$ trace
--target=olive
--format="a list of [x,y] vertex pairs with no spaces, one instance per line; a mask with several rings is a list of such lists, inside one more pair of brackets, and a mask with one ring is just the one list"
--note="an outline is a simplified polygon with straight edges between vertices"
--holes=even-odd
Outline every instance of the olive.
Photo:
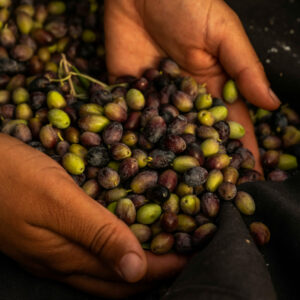
[[177,173],[174,171],[170,169],[168,169],[161,173],[158,179],[158,184],[165,187],[171,192],[173,192],[175,189],[177,185],[178,179]]
[[123,188],[115,188],[106,191],[104,196],[106,203],[110,203],[116,201],[120,200],[118,199],[126,198],[128,193],[127,194],[127,190]]
[[92,198],[96,198],[100,190],[99,186],[96,179],[91,179],[87,181],[82,185],[82,188],[88,196]]
[[110,148],[111,154],[113,159],[118,161],[130,157],[132,153],[129,147],[126,145],[122,143],[117,143],[113,145],[112,144],[111,150]]
[[160,220],[160,223],[163,230],[167,232],[172,232],[176,231],[178,224],[178,220],[177,216],[174,212],[168,211],[163,214]]
[[214,155],[213,155],[207,158],[206,163],[207,164],[205,164],[208,169],[220,169],[220,170],[226,167],[230,164],[230,157],[226,154],[219,153]]
[[198,120],[200,123],[200,124],[208,126],[212,126],[215,122],[215,120],[213,114],[209,111],[205,110],[201,110],[198,114]]
[[63,108],[67,105],[66,101],[63,96],[59,92],[55,91],[49,91],[47,95],[47,105],[49,109],[55,108],[59,109]]
[[104,109],[104,113],[109,120],[114,121],[121,122],[121,123],[126,121],[127,119],[127,114],[126,110],[119,105],[115,103],[109,103],[105,105]]
[[268,243],[270,239],[270,231],[268,227],[264,224],[261,222],[254,222],[250,224],[250,232],[253,238],[257,245],[262,246]]
[[185,214],[192,215],[196,215],[200,210],[200,201],[198,197],[194,195],[187,195],[180,199],[180,205],[181,209]]
[[205,183],[207,179],[208,175],[208,174],[207,170],[201,167],[195,167],[188,170],[184,173],[184,180],[186,184],[190,186],[195,187],[199,186]]
[[123,133],[123,128],[121,124],[117,122],[113,122],[109,124],[108,125],[103,131],[102,136],[102,137],[105,144],[110,145],[117,143],[121,140]]
[[181,197],[185,196],[186,195],[193,194],[194,188],[190,186],[189,187],[186,183],[180,182],[177,187],[176,190],[176,194]]
[[8,103],[10,99],[10,92],[6,90],[0,90],[0,103],[1,105],[4,104]]
[[137,194],[132,194],[127,197],[130,198],[134,204],[135,208],[137,209],[146,204],[148,201],[145,197],[145,196]]
[[167,253],[171,250],[173,246],[175,241],[173,235],[169,233],[165,233],[164,232],[160,233],[153,238],[151,242],[151,250],[153,253],[158,255]]
[[100,186],[106,189],[111,189],[115,188],[119,185],[120,181],[120,177],[118,173],[114,170],[108,167],[107,167],[100,169],[98,172],[98,182]]
[[108,151],[105,147],[99,146],[95,147],[93,147],[89,149],[88,153],[87,153],[85,158],[88,164],[94,167],[102,167],[106,166],[109,162],[110,160],[109,156]]
[[141,91],[140,91],[136,89],[131,89],[127,92],[126,96],[126,100],[127,104],[131,109],[136,110],[138,111],[143,109],[145,105],[145,100],[144,96]]
[[69,148],[69,152],[77,155],[83,159],[84,159],[86,154],[87,154],[88,150],[86,148],[79,144],[72,144]]
[[213,127],[209,126],[202,125],[198,127],[196,131],[197,132],[197,136],[202,139],[213,139],[218,140],[220,138],[219,135],[218,131]]
[[18,105],[17,106],[15,110],[15,115],[17,119],[29,120],[32,117],[33,113],[30,107],[27,103],[22,103]]
[[98,115],[102,115],[104,110],[102,106],[95,103],[89,103],[85,104],[82,104],[79,109],[79,113],[80,117],[81,117],[92,114]]
[[172,99],[173,105],[181,112],[186,113],[192,110],[193,106],[193,102],[191,97],[187,94],[181,91],[177,91],[173,94]]
[[124,198],[119,200],[118,199],[116,207],[115,214],[128,225],[130,225],[134,223],[136,218],[136,210],[134,205],[132,201],[128,198]]
[[159,203],[163,203],[165,201],[169,199],[170,194],[169,190],[166,187],[158,185],[155,185],[155,186],[148,188],[145,195],[148,200]]
[[173,162],[173,169],[178,172],[183,173],[192,168],[200,166],[199,165],[199,163],[197,159],[191,156],[179,156],[175,158]]
[[176,252],[182,254],[186,254],[190,253],[193,249],[192,236],[190,235],[191,234],[178,232],[174,235],[175,239],[175,246]]
[[144,243],[148,241],[151,237],[152,233],[150,228],[149,227],[149,226],[142,224],[132,224],[130,227],[131,230],[136,237],[140,243]]
[[120,176],[121,180],[126,180],[132,177],[138,173],[139,168],[137,160],[135,158],[129,157],[130,158],[126,158],[120,163],[119,167],[118,172]]
[[63,157],[62,162],[63,166],[67,171],[73,175],[79,175],[83,173],[85,169],[85,165],[83,159],[75,154],[71,153],[66,153]]
[[87,131],[96,132],[94,133],[101,132],[110,122],[105,116],[99,115],[87,115],[79,119],[78,124],[78,125],[82,130]]
[[131,188],[134,193],[140,194],[144,193],[147,189],[156,185],[158,180],[158,176],[157,172],[153,171],[145,171],[138,173],[133,179],[131,182]]
[[[87,131],[82,133],[79,138],[81,143],[85,146],[88,147],[92,147],[99,146],[101,142],[101,138],[97,133],[89,132]],[[68,130],[70,128],[69,126]]]
[[237,169],[233,167],[229,166],[222,170],[223,176],[223,182],[229,182],[235,184],[236,184],[237,181],[239,177],[239,173]]
[[191,216],[184,214],[179,214],[178,217],[178,222],[177,231],[182,232],[188,233],[193,232],[196,228],[197,225],[194,218]]
[[255,210],[255,203],[251,195],[243,191],[238,191],[234,201],[235,201],[235,205],[236,205],[240,212],[246,215],[250,215],[254,214]]
[[185,140],[181,137],[177,135],[174,135],[170,134],[169,136],[168,134],[164,140],[164,145],[166,149],[175,153],[176,154],[178,154],[182,152],[186,149],[186,144]]
[[56,153],[60,156],[62,157],[67,153],[70,146],[68,142],[66,141],[61,141],[56,144]]
[[179,202],[180,203],[178,195],[171,193],[169,199],[163,203],[162,207],[165,212],[172,212],[178,215],[180,208]]
[[228,109],[224,106],[214,106],[208,110],[212,115],[216,123],[217,122],[222,121],[226,119],[228,115]]
[[238,91],[234,81],[232,80],[228,80],[225,84],[223,88],[223,96],[224,100],[228,102],[228,103],[232,103],[236,101],[238,98]]
[[16,21],[18,26],[18,28],[22,34],[29,34],[33,27],[33,21],[31,17],[26,13],[22,12],[18,12],[20,13],[17,13]]
[[296,169],[298,166],[297,157],[293,155],[289,154],[282,153],[279,157],[278,168],[285,171],[287,170]]
[[150,204],[146,204],[139,208],[137,212],[137,222],[143,224],[147,225],[152,224],[160,217],[162,211],[160,205],[153,203],[148,203]]
[[66,9],[66,4],[62,1],[52,1],[48,4],[47,9],[50,14],[56,15],[60,15],[64,13]]
[[149,153],[148,162],[148,166],[151,168],[156,169],[160,169],[165,168],[170,166],[170,165],[173,161],[175,157],[175,154],[173,153],[174,152],[155,149]]
[[17,138],[23,142],[26,143],[31,141],[32,139],[32,135],[30,130],[28,126],[24,124],[17,124],[14,130],[13,136]]
[[180,75],[180,69],[178,65],[172,60],[167,58],[161,60],[159,67],[160,70],[174,78]]
[[203,153],[205,157],[213,155],[219,152],[219,144],[217,140],[213,139],[205,139],[201,144],[201,148]]
[[192,235],[193,245],[197,247],[202,247],[208,243],[211,239],[215,233],[217,229],[216,225],[215,225],[212,223],[206,223],[197,228]]
[[221,199],[226,200],[232,200],[237,194],[237,190],[235,184],[228,182],[222,182],[218,187],[218,193],[221,198]]
[[199,94],[196,99],[195,102],[195,106],[198,111],[201,110],[209,108],[212,106],[212,98],[210,94]]
[[134,149],[132,153],[132,157],[136,159],[138,163],[138,167],[141,168],[143,168],[147,166],[148,162],[148,158],[147,153],[140,149]]
[[188,95],[193,99],[195,98],[198,93],[198,85],[196,81],[193,77],[189,76],[186,77],[185,76],[181,82],[180,88],[181,90],[182,91]]
[[208,174],[207,179],[205,185],[207,191],[214,192],[218,189],[219,185],[223,182],[223,175],[221,171],[216,169],[212,169]]
[[156,116],[147,122],[145,129],[144,127],[144,134],[148,141],[152,143],[157,143],[160,139],[165,133],[167,129],[166,123],[165,123],[164,119],[160,116]]
[[50,123],[56,127],[60,129],[65,129],[69,127],[71,122],[70,118],[67,113],[60,109],[54,108],[48,112],[48,118]]

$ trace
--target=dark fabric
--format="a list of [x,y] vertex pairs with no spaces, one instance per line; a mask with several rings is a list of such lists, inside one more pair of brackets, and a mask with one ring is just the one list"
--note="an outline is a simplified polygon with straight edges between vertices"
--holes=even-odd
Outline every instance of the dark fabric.
[[[216,236],[206,249],[195,256],[190,263],[168,291],[164,299],[191,299],[214,300],[260,299],[271,300],[275,298],[274,288],[279,300],[293,300],[300,299],[298,283],[300,243],[300,176],[296,176],[283,184],[273,183],[254,183],[243,185],[243,188],[253,195],[256,200],[257,208],[256,219],[264,222],[271,228],[271,240],[269,245],[261,249],[262,256],[257,250],[248,234],[245,226],[236,210],[230,205],[224,206],[221,212],[219,230]],[[284,102],[288,102],[300,111],[299,99],[300,89],[299,81],[300,58],[300,36],[299,32],[300,18],[300,0],[227,0],[226,2],[235,10],[240,17],[251,40],[265,68],[273,89]],[[0,254],[0,300],[91,300],[98,299],[61,284],[49,280],[39,279],[25,272],[14,262],[5,256]],[[134,298],[152,300],[158,299],[158,292],[145,295],[140,295]],[[271,284],[267,269],[269,270],[273,284]],[[250,245],[244,240],[250,239]],[[251,219],[244,219],[248,224]]]
[[[249,183],[241,185],[238,189],[246,191],[252,195],[256,202],[256,211],[255,216],[242,219],[232,204],[223,204],[219,222],[219,230],[209,245],[201,252],[196,255],[168,291],[163,300],[182,299],[184,295],[189,299],[224,299],[228,300],[245,299],[276,299],[275,292],[278,299],[300,299],[298,274],[300,265],[300,173],[282,183],[268,182]],[[250,237],[245,224],[249,224],[254,221],[263,221],[271,230],[271,239],[269,244],[261,249],[261,255]]]
[[204,299],[217,300],[222,299],[226,300],[249,299],[263,300],[265,299],[272,300],[276,299],[276,295],[272,285],[271,279],[262,256],[255,245],[241,216],[232,203],[225,203],[222,207],[219,223],[219,229],[213,239],[205,249],[197,254],[177,279],[163,299],[164,300],[191,299],[189,300]]
[[266,71],[267,76],[271,84],[272,88],[283,102],[288,102],[299,110],[300,106],[299,98],[300,90],[299,80],[300,62],[300,0],[225,0],[232,9],[236,11],[241,20],[248,35]]

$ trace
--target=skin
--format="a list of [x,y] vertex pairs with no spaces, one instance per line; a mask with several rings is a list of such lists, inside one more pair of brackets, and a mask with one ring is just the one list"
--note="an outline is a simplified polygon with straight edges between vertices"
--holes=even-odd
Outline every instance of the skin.
[[[0,198],[1,205],[0,216],[0,251],[11,257],[27,270],[36,275],[54,279],[68,284],[84,291],[105,297],[120,298],[151,288],[162,279],[173,276],[183,268],[188,259],[174,254],[159,256],[143,251],[135,237],[126,225],[82,191],[60,165],[42,153],[8,136],[0,134],[0,177],[1,181]],[[161,57],[169,56],[179,63],[182,69],[202,82],[206,82],[213,95],[220,95],[221,87],[228,75],[235,79],[242,94],[248,101],[268,109],[275,109],[279,104],[270,96],[266,77],[236,15],[223,2],[216,0],[172,0],[172,6],[169,0],[115,0],[106,2],[105,19],[107,62],[112,79],[122,74],[140,75],[145,68],[155,66]],[[248,139],[255,141],[245,105],[240,101],[230,107],[231,116],[239,115],[247,129]]]
[[[144,70],[158,65],[162,57],[169,57],[177,62],[185,74],[193,76],[199,83],[207,83],[208,89],[212,95],[218,97],[222,95],[222,87],[228,78],[234,78],[243,97],[253,104],[269,110],[276,109],[280,103],[278,98],[269,89],[270,84],[267,79],[262,66],[249,40],[237,15],[222,0],[173,0],[171,6],[169,0],[118,0],[114,1],[106,1],[105,28],[107,64],[112,80],[121,75],[127,75],[141,76]],[[251,150],[259,163],[259,154],[253,126],[247,109],[242,99],[228,106],[230,119],[241,123],[246,128],[246,134],[243,140],[245,147]],[[261,167],[257,162],[256,169],[262,171]]]

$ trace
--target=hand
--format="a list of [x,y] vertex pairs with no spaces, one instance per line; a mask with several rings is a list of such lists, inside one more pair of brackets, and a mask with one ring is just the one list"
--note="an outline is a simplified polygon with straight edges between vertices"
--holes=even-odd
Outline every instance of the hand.
[[124,297],[151,287],[147,282],[161,279],[173,275],[181,269],[186,262],[185,258],[172,254],[161,257],[145,253],[136,238],[125,224],[94,200],[90,198],[75,184],[73,180],[59,164],[44,154],[22,143],[16,139],[0,134],[0,156],[1,160],[0,171],[1,188],[0,193],[0,250],[17,261],[25,268],[36,275],[54,279],[91,293],[101,296],[117,298]]
[[[215,96],[221,96],[222,87],[228,76],[234,79],[242,95],[250,102],[260,107],[271,110],[277,108],[280,102],[270,88],[262,66],[249,40],[237,15],[221,0],[116,0],[105,2],[105,31],[108,69],[113,78],[124,74],[141,75],[145,68],[156,66],[162,57],[170,57],[175,60],[186,73],[192,76],[202,83],[207,82],[208,90]],[[259,155],[253,127],[246,107],[241,100],[229,106],[230,118],[244,124],[247,133],[243,140],[245,146],[251,150],[259,163]],[[260,169],[259,164],[255,168]]]

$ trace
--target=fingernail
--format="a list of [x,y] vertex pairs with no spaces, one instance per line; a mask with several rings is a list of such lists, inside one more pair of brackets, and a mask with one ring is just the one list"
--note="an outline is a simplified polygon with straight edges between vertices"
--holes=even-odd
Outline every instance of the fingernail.
[[140,279],[141,275],[142,276],[141,272],[143,272],[142,261],[140,257],[137,254],[133,253],[128,253],[121,258],[119,265],[119,272],[120,274],[123,278],[124,279],[129,282],[135,282]]
[[273,101],[276,105],[280,105],[281,103],[281,102],[277,96],[271,88],[269,88],[269,93],[271,97],[273,100]]

